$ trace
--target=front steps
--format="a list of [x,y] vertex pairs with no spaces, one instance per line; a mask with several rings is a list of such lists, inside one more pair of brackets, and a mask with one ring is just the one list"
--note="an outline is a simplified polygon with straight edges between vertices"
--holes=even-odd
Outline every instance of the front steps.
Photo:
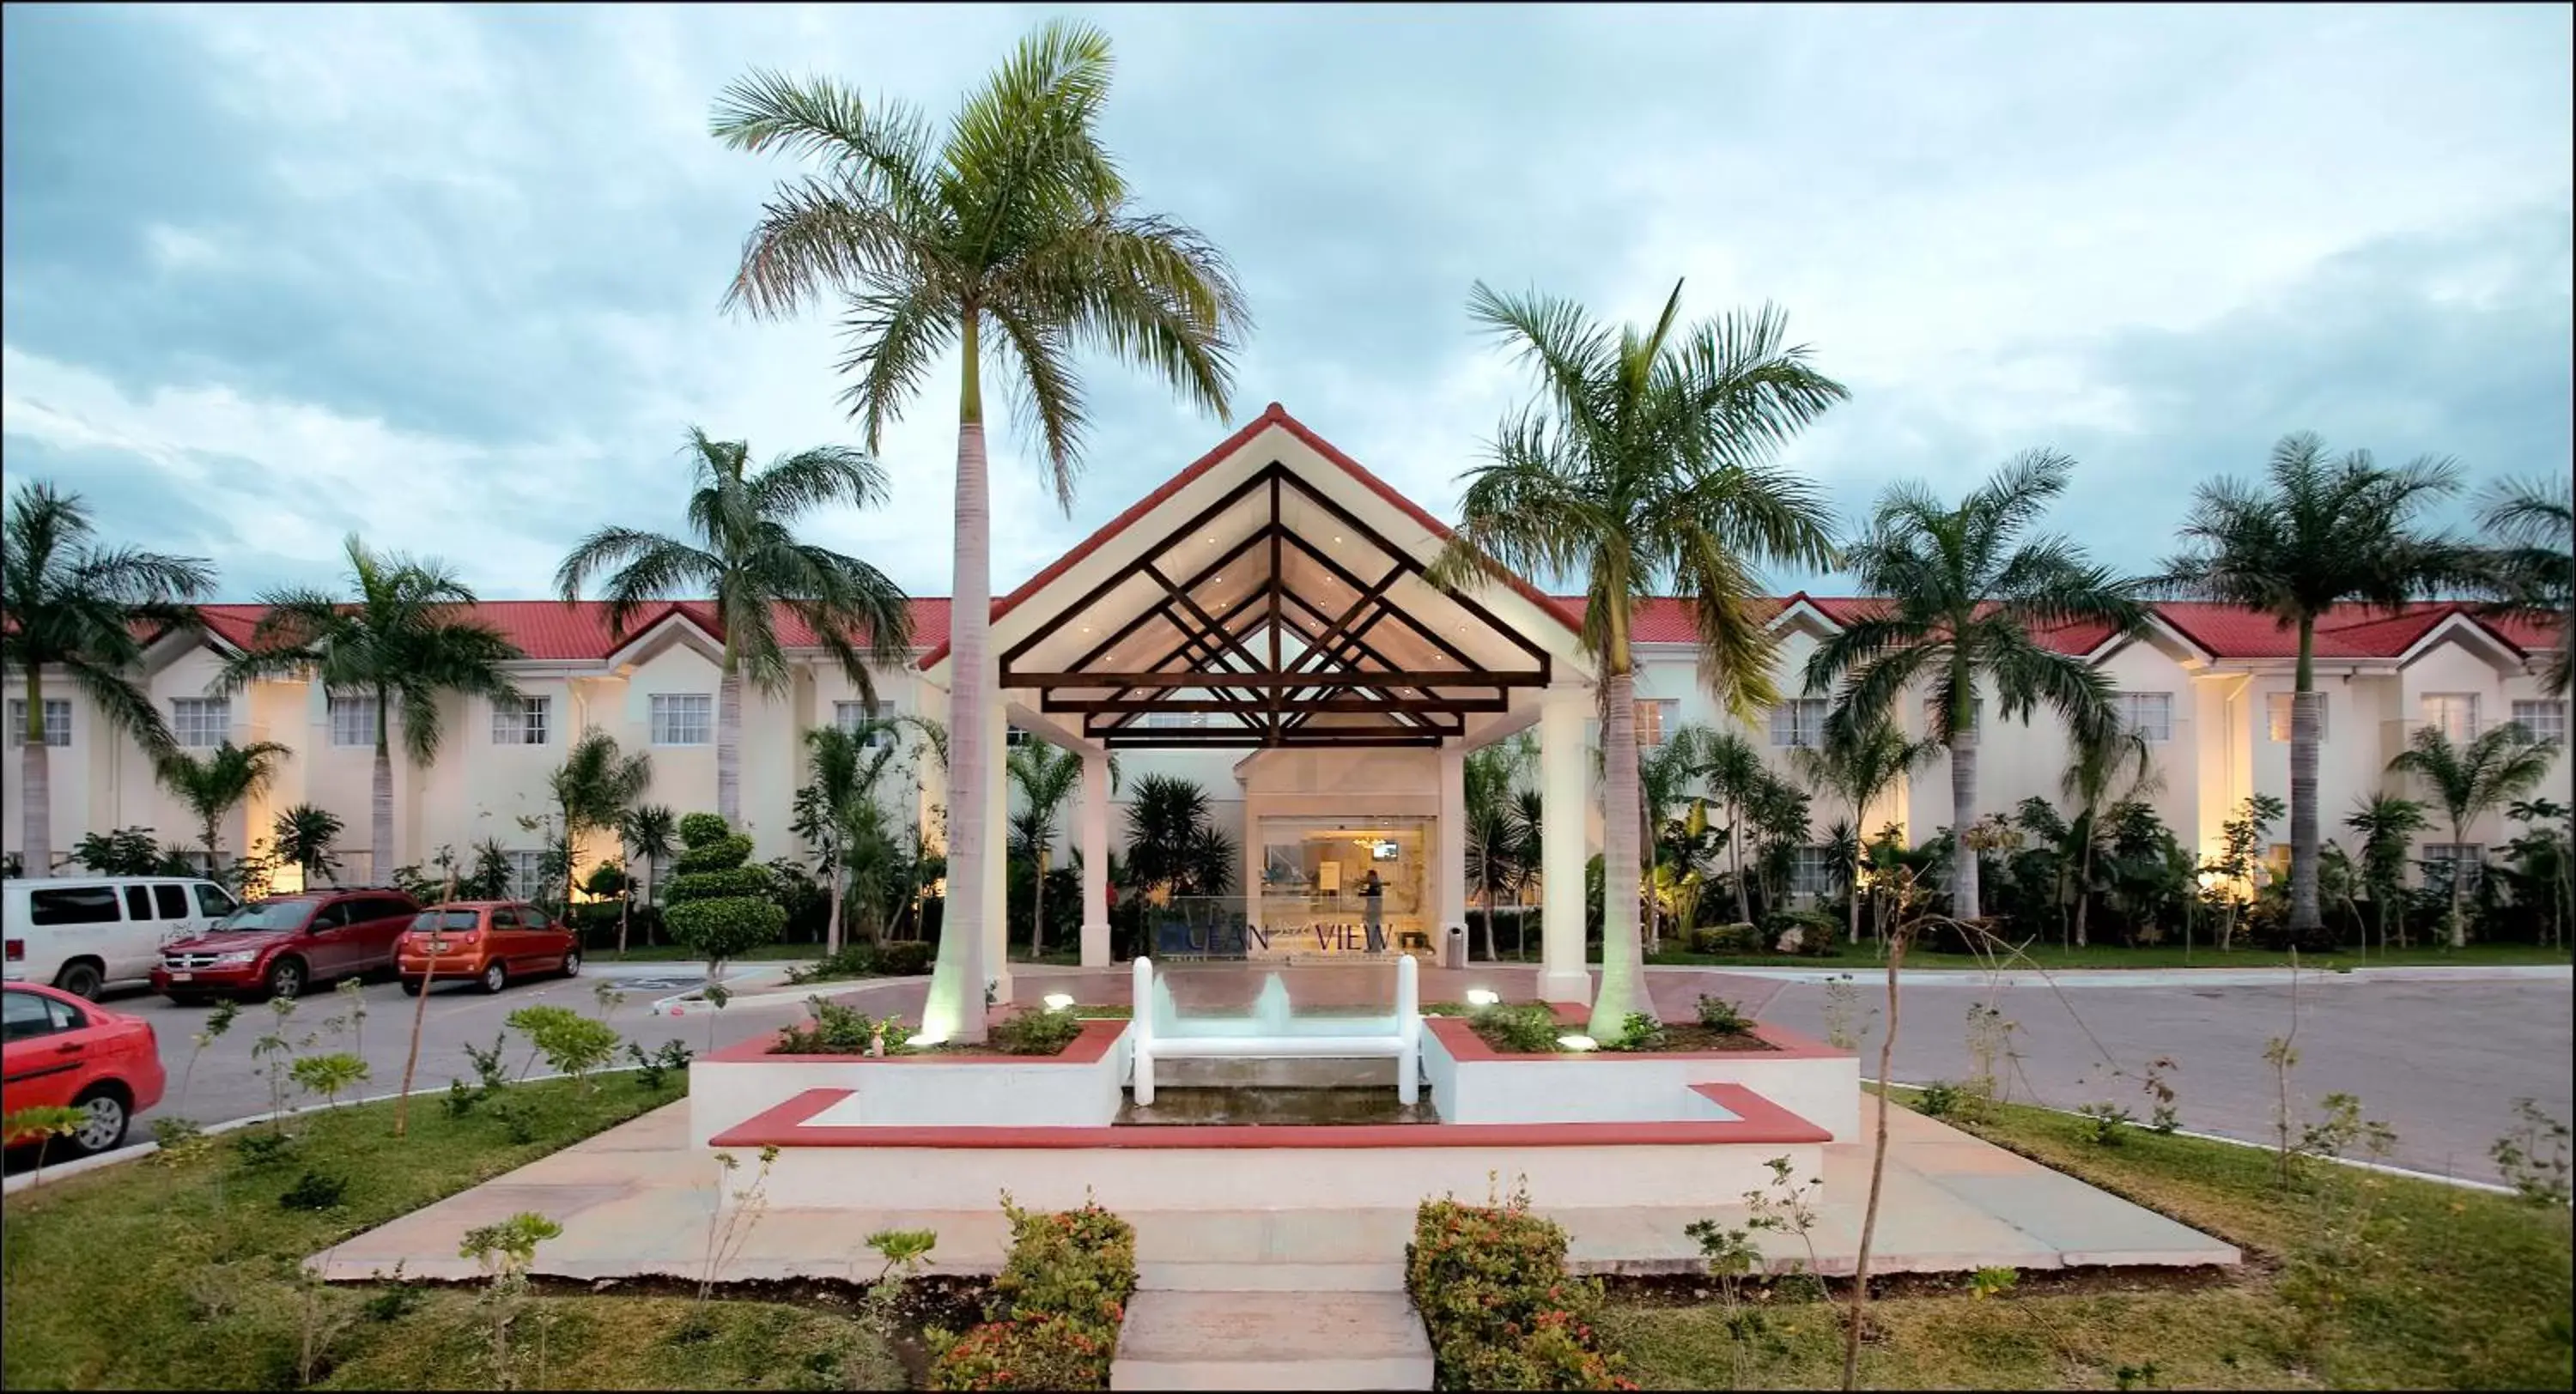
[[1199,1282],[1226,1284],[1189,1290],[1141,1289],[1128,1306],[1110,1376],[1112,1390],[1418,1390],[1433,1386],[1433,1355],[1422,1324],[1402,1291],[1281,1290],[1270,1285],[1302,1265],[1166,1265],[1207,1271],[1186,1275]]

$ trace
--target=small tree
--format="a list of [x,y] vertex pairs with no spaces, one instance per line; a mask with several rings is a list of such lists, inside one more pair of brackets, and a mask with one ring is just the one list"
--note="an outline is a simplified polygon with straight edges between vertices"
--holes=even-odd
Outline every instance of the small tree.
[[786,910],[774,901],[774,874],[764,866],[746,865],[753,852],[752,838],[732,832],[725,820],[711,813],[694,813],[679,820],[678,831],[686,850],[677,859],[665,917],[675,940],[708,959],[710,980],[720,978],[726,961],[781,938],[786,922]]
[[2418,801],[2382,792],[2359,800],[2344,825],[2363,837],[2359,873],[2367,888],[2379,927],[2381,951],[2388,949],[2391,912],[2398,918],[2401,943],[2404,939],[2404,889],[2408,855],[2414,837],[2429,824],[2426,806]]
[[264,741],[240,748],[227,741],[200,758],[184,750],[172,750],[157,763],[156,776],[197,816],[207,874],[212,874],[220,867],[219,840],[221,822],[236,806],[263,793],[274,780],[278,764],[293,753],[285,744]]
[[528,1037],[534,1049],[557,1072],[580,1082],[586,1093],[592,1086],[587,1076],[611,1062],[622,1040],[616,1031],[603,1021],[587,1017],[568,1007],[542,1005],[518,1009],[507,1015],[506,1025]]
[[341,869],[334,846],[345,825],[336,814],[309,803],[300,803],[277,813],[272,825],[273,853],[278,860],[300,867],[307,888],[326,878],[336,884]]
[[536,1248],[540,1243],[561,1236],[561,1226],[538,1212],[520,1212],[507,1220],[469,1230],[460,1245],[459,1256],[476,1260],[492,1280],[485,1300],[491,1323],[495,1379],[504,1390],[515,1387],[509,1352],[509,1333],[524,1299]]
[[2387,769],[2421,776],[2449,819],[2454,855],[2450,876],[2449,945],[2455,949],[2465,946],[2465,894],[2469,868],[2465,866],[2465,828],[2486,813],[2534,789],[2547,777],[2558,753],[2557,741],[2535,739],[2518,723],[2508,722],[2482,733],[2464,746],[2456,745],[2440,725],[2423,725],[2414,732],[2408,749],[2392,759]]
[[[653,892],[659,862],[676,854],[676,819],[671,809],[661,805],[640,805],[626,810],[619,820],[618,829],[622,848],[628,857],[643,860],[642,897],[647,906],[655,904]],[[628,947],[628,914],[621,909],[618,950],[622,958]]]
[[360,1056],[347,1052],[303,1057],[293,1061],[290,1070],[291,1079],[306,1092],[322,1096],[329,1106],[336,1107],[337,1095],[368,1078],[370,1068]]
[[[1045,881],[1064,806],[1079,785],[1083,758],[1072,750],[1059,750],[1034,740],[1008,752],[1005,764],[1008,780],[1022,794],[1024,827],[1036,871],[1030,953],[1033,960],[1043,953]],[[999,913],[1001,907],[990,907],[987,913]]]
[[2220,947],[2223,952],[2231,949],[2237,914],[2244,901],[2237,888],[2249,884],[2270,827],[2283,817],[2287,806],[2277,797],[2261,793],[2250,795],[2240,804],[2234,816],[2221,823],[2221,855],[2205,868],[2225,879],[2220,891],[2223,906],[2220,923]]

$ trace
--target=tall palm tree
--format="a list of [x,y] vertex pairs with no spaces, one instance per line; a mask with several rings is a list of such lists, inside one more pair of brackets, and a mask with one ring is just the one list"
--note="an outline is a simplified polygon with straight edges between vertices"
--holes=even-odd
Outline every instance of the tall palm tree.
[[1642,928],[1644,945],[1650,952],[1660,943],[1659,898],[1653,892],[1661,867],[1661,847],[1657,833],[1699,780],[1709,758],[1708,750],[1718,734],[1704,725],[1689,722],[1674,729],[1659,745],[1641,749],[1638,756],[1638,788],[1642,855],[1641,880],[1648,892],[1640,897],[1645,920]]
[[272,825],[273,851],[278,858],[300,868],[307,888],[326,877],[337,882],[339,869],[334,845],[344,826],[340,817],[308,801],[277,812]]
[[874,802],[876,784],[895,753],[892,745],[870,749],[873,730],[822,726],[806,732],[808,783],[797,792],[794,830],[819,850],[829,878],[830,901],[825,953],[837,956],[842,946],[843,904],[854,825],[861,808]]
[[10,498],[0,559],[0,661],[21,674],[25,728],[11,734],[22,742],[21,820],[23,864],[32,877],[51,875],[50,754],[45,713],[45,676],[50,671],[61,671],[114,728],[131,736],[154,758],[175,748],[173,738],[146,690],[133,679],[152,629],[197,626],[192,602],[211,588],[213,571],[205,560],[93,545],[94,524],[79,495],[60,492],[44,481],[20,484]]
[[2392,607],[2454,584],[2475,583],[2484,572],[2473,550],[2421,528],[2422,511],[2459,488],[2456,464],[2428,457],[2396,470],[2379,466],[2365,450],[2330,459],[2318,436],[2297,432],[2276,443],[2262,484],[2228,478],[2201,484],[2181,532],[2184,549],[2165,563],[2159,590],[2257,609],[2297,635],[2291,739],[2289,930],[2313,930],[2323,923],[2317,888],[2319,711],[2312,671],[2316,621],[2337,603]]
[[1524,837],[1517,825],[1516,788],[1527,775],[1536,757],[1536,745],[1525,731],[1467,753],[1462,764],[1466,873],[1480,888],[1481,902],[1485,910],[1483,929],[1484,956],[1488,962],[1499,961],[1493,926],[1496,889],[1516,884],[1523,871],[1518,852]]
[[2503,543],[2488,552],[2489,586],[2511,608],[2548,614],[2557,624],[2558,644],[2543,675],[2544,690],[2564,696],[2576,677],[2576,563],[2576,509],[2567,478],[2507,480],[2491,488],[2481,499],[2480,530]]
[[1850,808],[1849,837],[1834,839],[1850,867],[1849,939],[1856,944],[1860,937],[1860,906],[1858,866],[1863,847],[1857,829],[1866,824],[1868,808],[1938,753],[1936,742],[1910,739],[1899,724],[1883,714],[1874,719],[1828,723],[1817,745],[1793,749],[1792,766],[1817,792],[1830,793]]
[[1728,844],[1740,922],[1751,923],[1748,886],[1744,871],[1743,850],[1748,831],[1745,810],[1763,795],[1770,774],[1759,752],[1743,734],[1730,731],[1710,737],[1702,753],[1700,773],[1712,797],[1726,809]]
[[911,635],[908,599],[876,566],[796,538],[791,526],[807,511],[836,504],[865,509],[886,501],[886,476],[868,455],[842,446],[821,446],[775,459],[753,473],[747,442],[715,441],[693,425],[682,453],[690,458],[693,488],[685,509],[689,539],[617,526],[603,527],[580,542],[559,566],[555,582],[565,603],[576,602],[586,581],[604,572],[611,639],[623,639],[631,623],[654,601],[711,594],[723,641],[716,709],[717,812],[731,824],[740,824],[741,685],[745,677],[773,697],[787,692],[793,673],[778,629],[782,614],[800,620],[867,701],[875,698],[869,663],[898,664],[908,653]]
[[2520,723],[2509,722],[2494,726],[2463,745],[2456,745],[2440,725],[2420,725],[2412,734],[2409,747],[2389,762],[2388,770],[2418,775],[2447,815],[2455,857],[2450,870],[2449,944],[2454,949],[2465,945],[2464,901],[2468,869],[2458,859],[2464,846],[2466,826],[2484,814],[2532,790],[2546,778],[2559,751],[2556,740],[2535,740]]
[[[655,878],[660,862],[675,855],[678,849],[675,812],[666,805],[637,805],[626,810],[618,821],[618,834],[623,852],[629,857],[642,860],[645,868],[643,887],[645,903],[651,906]],[[622,956],[626,950],[627,910],[621,909],[619,952]]]
[[566,908],[570,908],[577,857],[570,852],[584,832],[615,829],[627,809],[643,796],[651,784],[652,766],[649,751],[624,756],[613,736],[595,727],[586,729],[568,750],[564,762],[549,775],[549,786],[557,804],[566,851]]
[[156,762],[155,775],[198,819],[208,876],[219,870],[219,824],[235,807],[265,791],[273,781],[279,765],[293,753],[288,746],[263,740],[242,748],[226,740],[200,758],[184,750],[173,750]]
[[1043,912],[1045,881],[1065,804],[1079,786],[1083,762],[1080,754],[1032,741],[1006,754],[1006,776],[1022,795],[1024,825],[1036,869],[1030,954],[1033,960],[1043,952]]
[[373,758],[370,880],[381,884],[395,865],[390,729],[398,707],[406,753],[416,767],[434,760],[443,734],[437,699],[450,691],[509,701],[519,696],[501,666],[523,655],[505,636],[470,615],[477,597],[441,562],[372,551],[353,533],[343,543],[357,595],[353,603],[309,587],[269,591],[248,648],[227,662],[213,688],[229,696],[256,680],[313,674],[334,699],[364,697],[373,703]]
[[[2075,462],[2051,451],[2022,454],[1953,508],[1916,484],[1897,484],[1882,496],[1866,534],[1846,549],[1845,560],[1866,592],[1887,597],[1883,611],[1860,617],[1819,645],[1806,666],[1809,691],[1840,683],[1832,724],[1888,718],[1902,694],[1928,685],[1927,736],[1949,753],[1954,829],[1964,834],[1976,824],[1980,714],[1976,688],[1981,678],[1997,692],[2001,717],[2025,719],[2043,703],[2058,711],[2077,741],[2099,740],[2113,719],[2108,681],[2082,658],[2045,648],[2038,634],[2068,624],[2094,622],[2117,634],[2141,631],[2149,618],[2133,584],[2088,561],[2083,549],[2059,535],[2023,536],[2065,487]],[[1976,854],[1952,856],[1952,913],[1963,920],[1981,918]]]
[[984,846],[988,664],[990,515],[982,376],[988,362],[1018,388],[1043,442],[1058,501],[1069,509],[1087,407],[1071,355],[1089,346],[1160,376],[1178,393],[1221,419],[1228,410],[1233,339],[1249,326],[1242,296],[1221,253],[1189,226],[1140,210],[1096,131],[1112,73],[1109,40],[1095,28],[1058,21],[1039,28],[968,98],[936,142],[926,117],[899,101],[869,101],[835,81],[756,71],[725,89],[713,113],[712,132],[735,150],[787,152],[820,162],[822,172],[779,185],[747,240],[726,303],[763,316],[786,316],[831,292],[843,297],[849,336],[847,401],[871,449],[950,348],[960,359],[951,648],[949,807],[950,907],[924,1020],[928,1033],[981,1041],[982,925],[995,908],[982,905]]
[[2402,898],[2408,852],[2416,835],[2430,824],[2425,804],[2383,790],[2358,799],[2344,826],[2363,836],[2360,872],[2373,900],[2383,954],[2388,946],[2388,930],[2392,909],[2398,910],[2402,936],[2403,926]]
[[2093,863],[2103,817],[2112,808],[2150,796],[2163,788],[2164,776],[2154,762],[2152,746],[2143,733],[2115,726],[2099,740],[2074,742],[2061,781],[2061,792],[2069,801],[2075,816],[2070,827],[2080,845],[2073,941],[2078,948],[2087,946]]
[[1824,506],[1800,479],[1769,464],[1776,447],[1848,393],[1808,365],[1805,347],[1785,345],[1785,316],[1773,308],[1679,326],[1679,283],[1651,327],[1597,325],[1571,300],[1498,294],[1479,282],[1470,298],[1471,319],[1539,370],[1538,400],[1500,423],[1491,461],[1468,472],[1460,528],[1431,571],[1443,583],[1463,584],[1511,569],[1586,577],[1587,602],[1581,638],[1600,676],[1605,772],[1605,931],[1602,981],[1589,1026],[1595,1037],[1616,1035],[1627,1013],[1645,1007],[1638,919],[1641,822],[1630,620],[1637,600],[1664,591],[1682,595],[1695,620],[1702,678],[1722,705],[1743,720],[1772,700],[1776,637],[1766,625],[1756,564],[1767,559],[1821,566],[1832,556]]

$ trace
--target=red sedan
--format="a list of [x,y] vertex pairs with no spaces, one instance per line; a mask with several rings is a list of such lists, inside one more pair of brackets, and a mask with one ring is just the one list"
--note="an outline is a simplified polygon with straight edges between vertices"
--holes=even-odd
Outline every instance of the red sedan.
[[111,1010],[49,986],[13,983],[0,990],[0,1114],[38,1107],[73,1107],[87,1115],[83,1125],[66,1140],[81,1156],[112,1150],[124,1140],[132,1116],[159,1104],[166,1083],[152,1026],[142,1018]]

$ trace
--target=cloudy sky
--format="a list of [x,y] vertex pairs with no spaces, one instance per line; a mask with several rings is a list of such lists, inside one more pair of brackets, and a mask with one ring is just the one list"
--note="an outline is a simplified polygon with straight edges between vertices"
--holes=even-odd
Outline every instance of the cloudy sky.
[[[2300,428],[2389,457],[2452,454],[2481,479],[2570,468],[2571,85],[2566,7],[2101,8],[1098,10],[1120,62],[1105,130],[1145,204],[1199,225],[1233,256],[1256,314],[1230,422],[1192,414],[1121,369],[1091,373],[1098,423],[1073,515],[1054,508],[1021,437],[997,441],[995,589],[1011,586],[1274,399],[1439,514],[1524,380],[1470,331],[1462,307],[1472,281],[1561,293],[1618,318],[1648,317],[1679,277],[1697,313],[1774,301],[1853,397],[1790,451],[1848,514],[1897,477],[1959,491],[2018,449],[2050,444],[2083,463],[2057,522],[2114,562],[2142,567],[2163,549],[2197,479],[2257,469],[2277,436]],[[942,112],[1052,9],[80,7],[10,5],[5,19],[5,296],[0,399],[8,478],[48,477],[91,497],[113,537],[218,559],[227,599],[335,575],[341,534],[448,558],[487,596],[540,596],[570,540],[600,522],[676,527],[688,423],[767,453],[845,439],[829,319],[763,324],[720,315],[717,303],[764,191],[791,166],[724,150],[705,133],[713,96],[753,65],[828,73]],[[954,365],[885,443],[893,506],[818,518],[812,530],[929,595],[947,591]]]

